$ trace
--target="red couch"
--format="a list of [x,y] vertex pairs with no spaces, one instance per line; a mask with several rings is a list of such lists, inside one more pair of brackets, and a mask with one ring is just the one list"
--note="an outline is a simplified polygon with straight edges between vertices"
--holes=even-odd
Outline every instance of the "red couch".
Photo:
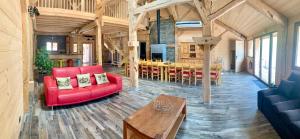
[[[51,76],[45,76],[44,79],[44,88],[46,104],[48,106],[57,106],[73,104],[84,102],[100,98],[116,93],[120,93],[122,90],[122,79],[120,76],[113,74],[107,73],[107,77],[110,82],[105,84],[97,85],[96,80],[94,76],[95,72],[97,74],[102,73],[104,72],[101,66],[87,66],[83,67],[75,67],[57,68],[53,68],[52,71],[53,75]],[[56,77],[70,77],[73,88],[72,90],[59,90],[57,86]],[[79,88],[76,76],[78,74],[85,74],[90,72],[92,86],[87,87],[83,88]]]

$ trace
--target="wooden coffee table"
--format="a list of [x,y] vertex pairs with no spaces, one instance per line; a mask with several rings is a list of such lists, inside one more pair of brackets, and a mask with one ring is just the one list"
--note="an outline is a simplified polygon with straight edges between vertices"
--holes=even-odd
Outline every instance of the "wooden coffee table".
[[[160,95],[154,100],[150,103],[133,114],[123,121],[123,138],[126,139],[174,139],[181,124],[186,117],[186,100],[178,97],[165,95]],[[160,111],[154,108],[154,104],[158,102],[167,102],[172,107],[167,111]]]

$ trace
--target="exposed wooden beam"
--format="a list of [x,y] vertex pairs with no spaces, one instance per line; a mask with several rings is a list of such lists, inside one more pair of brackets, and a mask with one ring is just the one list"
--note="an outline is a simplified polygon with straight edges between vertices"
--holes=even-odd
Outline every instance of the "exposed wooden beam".
[[177,9],[176,5],[175,5],[168,7],[168,11],[172,14],[173,19],[176,21],[178,20],[178,16]]
[[134,14],[138,14],[143,12],[147,12],[160,9],[168,7],[173,5],[178,4],[190,2],[193,0],[158,0],[156,1],[155,1],[143,6],[141,6],[135,9]]
[[195,0],[194,1],[194,3],[197,10],[200,15],[202,21],[205,25],[208,21],[207,16],[207,11],[203,3],[201,2],[203,1]]
[[267,16],[270,20],[275,22],[281,25],[285,25],[287,22],[287,18],[283,15],[278,12],[270,6],[264,2],[260,0],[247,0],[247,3],[255,9],[257,10],[264,15]]
[[87,32],[95,28],[96,27],[96,23],[94,20],[93,22],[89,22],[91,23],[85,25],[79,29],[78,33],[81,34],[85,32]]
[[246,39],[246,36],[241,33],[237,31],[231,27],[225,24],[219,20],[215,20],[214,22],[218,25],[222,27],[228,31],[229,31],[234,34],[238,37],[243,38],[241,39]]
[[218,37],[222,38],[223,35],[227,32],[229,31],[225,29],[224,31],[217,36]]
[[134,25],[134,29],[137,30],[139,25],[142,21],[144,18],[146,14],[146,12],[143,12],[139,14]]
[[181,17],[179,17],[178,21],[184,20],[182,19],[187,16],[192,10],[192,8],[189,9],[189,10],[184,13]]
[[218,10],[210,15],[209,15],[208,19],[209,17],[209,20],[214,20],[222,16],[227,13],[231,10],[240,5],[246,2],[246,0],[234,0],[230,2],[223,7]]

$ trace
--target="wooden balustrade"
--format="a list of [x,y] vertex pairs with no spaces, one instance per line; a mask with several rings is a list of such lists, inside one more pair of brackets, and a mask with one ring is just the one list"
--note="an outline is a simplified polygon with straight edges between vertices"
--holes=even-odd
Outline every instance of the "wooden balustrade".
[[97,0],[38,0],[36,4],[37,7],[52,8],[56,8],[70,10],[80,11],[84,12],[95,13],[96,1]]
[[[96,4],[96,0],[38,0],[36,4],[37,7],[52,8],[56,8],[70,10],[81,11],[91,13],[95,13]],[[121,19],[128,20],[128,2],[125,0],[112,0],[107,3],[105,7],[105,11],[104,15],[107,16]]]
[[107,3],[105,7],[105,11],[104,15],[107,16],[121,19],[128,20],[128,2],[125,0],[112,0],[111,2]]

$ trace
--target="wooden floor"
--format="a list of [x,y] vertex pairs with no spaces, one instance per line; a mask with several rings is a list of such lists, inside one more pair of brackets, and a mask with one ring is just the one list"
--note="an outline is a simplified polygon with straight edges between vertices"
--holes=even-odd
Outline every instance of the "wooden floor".
[[56,108],[52,111],[43,105],[44,101],[42,95],[36,95],[43,93],[39,90],[32,98],[31,112],[24,118],[24,125],[19,137],[22,139],[35,139],[39,138],[60,139],[67,139],[72,138],[83,139],[87,138],[108,139],[122,139],[122,120],[149,102],[160,94],[166,94],[183,97],[187,99],[187,119],[183,123],[176,138],[181,139],[275,139],[279,138],[278,136],[264,116],[257,110],[256,99],[256,93],[262,85],[252,76],[245,74],[224,73],[223,78],[223,83],[219,86],[213,86],[212,91],[212,105],[203,104],[201,98],[202,88],[192,86],[188,87],[173,83],[163,83],[159,81],[141,80],[139,89],[130,89],[128,83],[128,77],[123,77],[124,91],[119,95],[114,95],[110,97],[83,104],[72,106]]

